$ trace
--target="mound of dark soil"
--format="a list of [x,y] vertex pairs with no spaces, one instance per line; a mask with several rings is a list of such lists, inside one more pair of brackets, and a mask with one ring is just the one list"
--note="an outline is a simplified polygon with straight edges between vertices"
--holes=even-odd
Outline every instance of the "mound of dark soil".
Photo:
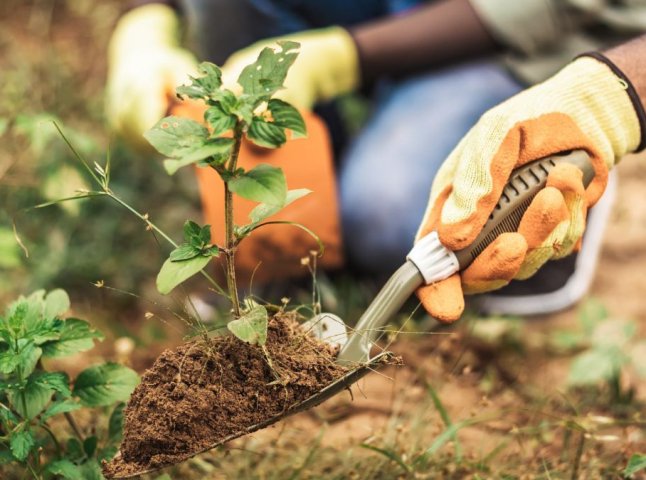
[[164,351],[149,370],[144,373],[141,384],[136,388],[125,410],[124,434],[119,456],[109,464],[104,465],[104,472],[107,477],[119,476],[178,463],[251,426],[288,410],[294,405],[303,401],[346,372],[344,368],[334,363],[335,353],[333,348],[305,334],[293,317],[287,315],[270,319],[266,347],[273,366],[272,371],[260,347],[247,344],[231,336],[218,337],[206,343],[202,340],[184,344],[177,348]]

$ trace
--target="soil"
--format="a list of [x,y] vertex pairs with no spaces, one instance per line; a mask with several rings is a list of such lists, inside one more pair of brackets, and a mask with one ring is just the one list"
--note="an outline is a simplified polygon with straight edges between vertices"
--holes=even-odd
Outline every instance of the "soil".
[[311,337],[301,329],[294,315],[284,314],[270,319],[266,347],[272,366],[271,368],[260,346],[246,344],[232,336],[217,337],[207,343],[203,340],[186,343],[174,349],[165,350],[150,369],[145,372],[139,385],[134,392],[125,410],[125,423],[120,457],[103,466],[106,477],[121,476],[177,463],[211,447],[238,433],[246,433],[247,428],[269,418],[283,414],[344,374],[347,369],[335,363],[336,349]]

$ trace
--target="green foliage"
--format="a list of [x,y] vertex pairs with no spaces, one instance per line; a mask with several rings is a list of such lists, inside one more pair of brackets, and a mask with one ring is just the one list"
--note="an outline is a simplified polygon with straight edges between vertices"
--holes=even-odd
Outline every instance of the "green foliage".
[[[299,111],[289,104],[272,96],[282,88],[289,69],[298,55],[299,43],[283,41],[275,48],[264,48],[254,63],[245,67],[237,80],[243,92],[237,95],[223,86],[221,69],[207,61],[198,67],[199,76],[191,78],[190,84],[177,87],[177,97],[205,102],[204,125],[194,121],[173,116],[161,119],[145,136],[151,145],[168,158],[164,163],[167,173],[172,174],[182,167],[194,164],[215,170],[225,185],[225,245],[219,246],[211,243],[209,226],[201,227],[193,222],[186,222],[184,229],[185,241],[174,249],[163,265],[157,277],[157,288],[163,294],[167,294],[180,284],[205,268],[211,259],[223,252],[226,265],[228,292],[233,308],[233,318],[228,325],[230,331],[241,340],[253,344],[265,345],[267,333],[268,310],[261,306],[254,306],[244,313],[240,309],[235,278],[234,254],[238,244],[266,219],[310,191],[304,189],[288,192],[285,176],[279,167],[261,164],[247,171],[236,164],[243,136],[258,145],[269,148],[281,147],[287,140],[287,130],[292,131],[292,138],[305,137],[307,128]],[[233,225],[233,194],[260,204],[250,214],[251,224],[239,226]]]
[[[11,304],[0,318],[0,430],[6,435],[0,438],[0,456],[3,462],[21,462],[36,478],[56,476],[73,479],[102,478],[100,471],[100,460],[114,455],[120,437],[122,404],[118,404],[119,413],[111,418],[106,438],[102,440],[93,435],[83,439],[68,438],[65,450],[47,423],[54,417],[64,416],[83,407],[107,406],[127,399],[138,382],[138,375],[129,368],[113,363],[108,363],[91,367],[83,371],[72,382],[66,373],[46,370],[41,361],[46,358],[73,355],[92,348],[95,340],[102,340],[103,336],[86,322],[76,318],[63,318],[63,314],[71,307],[66,292],[59,289],[47,293],[41,290],[20,298]],[[75,436],[81,434],[73,428]]]
[[138,383],[138,375],[132,370],[119,364],[113,363],[106,363],[87,368],[80,373],[75,381],[73,393],[77,396],[83,405],[88,407],[105,406],[121,401],[126,401]]
[[260,304],[253,306],[239,318],[231,321],[227,325],[228,329],[238,338],[248,343],[252,344],[265,345],[267,338],[267,331],[268,313],[266,308]]
[[230,190],[242,197],[253,201],[262,202],[271,205],[282,205],[286,202],[287,188],[286,181],[282,169],[265,164],[261,164],[246,172],[242,172],[229,180],[228,183]]
[[185,242],[181,244],[171,252],[169,257],[164,263],[157,277],[157,287],[159,292],[163,294],[168,294],[178,285],[202,270],[209,262],[211,258],[219,256],[219,248],[215,245],[211,243],[210,225],[200,226],[194,222],[187,220],[184,226],[184,236]]
[[632,368],[641,376],[646,377],[646,372],[642,370],[646,346],[646,342],[638,340],[635,336],[638,326],[631,320],[613,318],[609,315],[606,309],[599,301],[593,299],[584,303],[579,309],[579,330],[574,332],[554,332],[556,347],[568,350],[580,350],[571,364],[567,382],[571,386],[594,386],[604,382],[611,386],[611,390],[616,397],[621,397],[623,393],[619,389],[619,378],[623,369]]
[[634,478],[633,476],[637,473],[646,470],[646,455],[642,454],[635,454],[631,456],[631,457],[623,473],[627,478]]

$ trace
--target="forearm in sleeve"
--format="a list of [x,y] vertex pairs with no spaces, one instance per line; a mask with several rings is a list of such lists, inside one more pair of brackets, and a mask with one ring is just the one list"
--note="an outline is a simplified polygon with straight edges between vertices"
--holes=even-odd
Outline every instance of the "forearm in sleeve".
[[400,16],[391,17],[360,25],[350,29],[358,49],[363,84],[368,83],[382,76],[397,77],[470,58],[494,53],[498,49],[498,44],[478,16],[468,0],[442,0],[420,7]]

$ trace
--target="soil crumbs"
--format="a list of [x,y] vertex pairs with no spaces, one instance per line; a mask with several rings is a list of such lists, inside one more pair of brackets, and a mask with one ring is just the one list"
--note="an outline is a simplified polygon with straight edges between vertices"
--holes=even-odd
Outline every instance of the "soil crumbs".
[[207,344],[203,340],[186,343],[174,349],[164,351],[149,370],[144,373],[125,410],[124,434],[119,456],[109,464],[103,465],[106,477],[123,476],[180,462],[251,426],[287,411],[342,376],[347,370],[334,362],[336,352],[334,348],[310,336],[301,329],[294,315],[284,314],[269,321],[266,347],[273,366],[273,372],[260,347],[244,343],[232,336],[217,337]]

